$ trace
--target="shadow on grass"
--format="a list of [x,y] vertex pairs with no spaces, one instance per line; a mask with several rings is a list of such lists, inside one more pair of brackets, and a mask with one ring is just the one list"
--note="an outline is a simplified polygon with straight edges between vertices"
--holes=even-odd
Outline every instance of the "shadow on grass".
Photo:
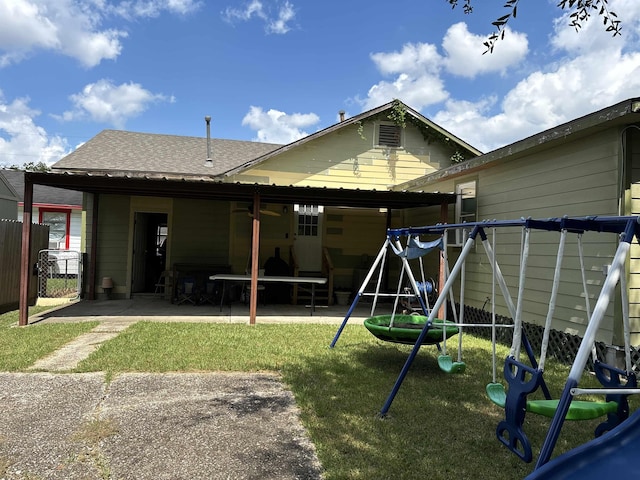
[[[532,471],[533,465],[523,463],[498,442],[495,435],[496,426],[504,415],[503,410],[491,403],[485,395],[485,387],[492,379],[492,362],[490,344],[465,349],[464,358],[468,369],[462,374],[446,374],[438,368],[436,347],[422,347],[403,383],[386,417],[382,419],[377,415],[389,394],[411,350],[411,346],[374,342],[342,345],[321,356],[307,356],[299,363],[283,369],[284,378],[291,386],[303,413],[303,419],[318,449],[320,460],[327,470],[328,478],[378,479],[471,478],[511,479],[522,478]],[[574,423],[567,427],[569,434],[561,437],[557,454],[592,439],[593,423],[590,425]],[[526,419],[525,428],[537,455],[550,423],[548,419],[534,416]],[[497,361],[500,375],[503,359]],[[552,385],[559,391],[563,385]]]
[[[490,402],[485,393],[485,385],[492,381],[491,342],[464,335],[464,360],[467,366],[463,374],[446,374],[438,368],[436,347],[426,346],[421,348],[385,419],[378,416],[413,346],[380,342],[360,327],[349,325],[334,349],[328,347],[336,328],[332,326],[314,325],[261,325],[250,327],[239,325],[162,324],[139,322],[99,349],[80,365],[79,371],[194,371],[279,371],[294,393],[304,423],[315,445],[328,479],[390,479],[490,478],[494,480],[522,478],[532,471],[533,465],[523,463],[498,442],[494,431],[505,412]],[[556,455],[592,439],[596,422],[571,422],[564,427],[556,451]],[[536,456],[547,432],[550,419],[528,415],[524,427]],[[549,371],[549,388],[558,395],[562,389],[569,368],[564,366],[557,373]],[[507,348],[500,346],[496,363],[500,379]],[[450,356],[458,355],[455,341],[447,344]]]

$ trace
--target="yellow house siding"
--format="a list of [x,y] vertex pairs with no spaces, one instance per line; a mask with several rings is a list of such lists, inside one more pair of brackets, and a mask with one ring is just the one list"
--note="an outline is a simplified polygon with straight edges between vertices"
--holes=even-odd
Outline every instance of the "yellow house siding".
[[[617,214],[617,183],[619,136],[615,130],[609,130],[547,150],[509,161],[500,162],[472,174],[418,188],[428,191],[455,191],[455,184],[477,179],[478,219],[517,219],[522,217],[545,218],[549,217]],[[523,318],[525,322],[544,325],[548,310],[560,233],[533,231],[525,287]],[[575,334],[583,334],[586,322],[585,304],[575,235],[568,235],[563,262],[560,287],[552,328]],[[611,234],[587,233],[583,238],[585,262],[592,308],[604,279],[603,266],[611,262],[618,240]],[[467,303],[480,309],[491,292],[491,268],[478,238],[475,249],[467,260],[465,298]],[[519,275],[521,233],[519,229],[497,229],[497,258],[515,304]],[[614,309],[611,305],[597,339],[611,344],[614,334]],[[497,291],[496,310],[498,314],[508,315],[502,295]]]
[[451,155],[447,148],[436,142],[428,144],[416,128],[409,124],[403,132],[403,148],[397,149],[374,147],[372,134],[365,132],[365,139],[361,138],[355,126],[348,126],[342,131],[315,139],[267,160],[239,175],[230,177],[228,181],[253,182],[301,186],[324,186],[334,188],[361,188],[385,190],[392,186],[414,179],[434,171]]
[[[640,215],[640,134],[634,129],[629,129],[627,132],[629,142],[627,150],[633,153],[627,160],[627,165],[630,170],[629,183],[629,189],[624,197],[628,200],[626,204],[628,210],[626,213],[633,215]],[[640,344],[640,246],[634,241],[631,245],[631,252],[629,283],[630,322],[632,338],[632,344],[636,345]]]
[[[630,322],[632,337],[632,343],[636,345],[640,343],[640,248],[635,240],[631,245],[631,249],[629,267],[630,274],[628,278],[629,286]],[[635,215],[640,215],[640,183],[633,182],[630,187],[630,214]],[[639,172],[634,169],[633,176],[633,180],[637,179]],[[634,166],[635,166],[637,159],[634,159]]]
[[357,279],[370,268],[386,237],[386,213],[382,213],[375,209],[325,208],[325,233],[324,245],[329,250],[334,266],[334,280],[336,288],[345,289],[358,288]]
[[[259,268],[263,268],[266,261],[275,255],[275,249],[280,247],[280,257],[289,264],[289,256],[290,248],[293,243],[293,213],[291,205],[286,205],[286,213],[284,210],[285,204],[270,203],[262,204],[262,208],[280,214],[280,216],[261,214],[260,235]],[[229,262],[234,273],[244,273],[249,264],[253,223],[253,218],[248,215],[247,203],[237,202],[231,202],[231,219],[230,226],[231,238],[229,248]]]
[[100,286],[102,277],[112,277],[114,284],[114,293],[126,293],[127,284],[127,258],[129,234],[129,213],[130,197],[119,195],[100,195],[98,211],[98,229],[99,241],[97,255],[97,259],[96,292],[101,292]]
[[173,209],[173,221],[170,227],[171,249],[171,263],[188,263],[222,265],[229,265],[229,219],[230,215],[229,202],[223,202],[187,199],[175,199]]

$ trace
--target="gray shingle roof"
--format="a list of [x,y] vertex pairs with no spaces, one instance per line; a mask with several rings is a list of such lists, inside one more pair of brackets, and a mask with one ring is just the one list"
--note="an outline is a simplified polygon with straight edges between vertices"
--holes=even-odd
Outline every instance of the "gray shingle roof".
[[210,143],[213,167],[204,166],[207,154],[207,138],[131,132],[112,130],[104,130],[70,154],[53,165],[54,170],[64,170],[140,172],[215,176],[279,148],[281,145],[247,141],[229,140],[212,138]]
[[[44,204],[74,206],[82,206],[82,191],[77,191],[35,184],[33,194],[33,204]],[[2,170],[2,174],[16,192],[20,203],[24,201],[24,172],[17,170]]]

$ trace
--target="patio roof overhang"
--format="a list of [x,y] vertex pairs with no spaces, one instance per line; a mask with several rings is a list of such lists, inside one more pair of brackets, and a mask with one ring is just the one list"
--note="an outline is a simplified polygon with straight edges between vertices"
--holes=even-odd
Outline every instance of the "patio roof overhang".
[[[253,201],[254,211],[259,212],[260,202],[293,203],[348,207],[400,209],[420,207],[439,206],[441,214],[445,219],[448,205],[456,202],[456,195],[451,193],[429,193],[423,192],[368,190],[339,188],[232,183],[225,182],[213,177],[165,175],[161,174],[102,172],[26,172],[24,180],[25,187],[24,200],[20,287],[19,325],[27,325],[29,260],[33,190],[33,185],[43,185],[95,194],[112,194],[219,200]],[[252,256],[253,260],[250,307],[250,323],[255,324],[257,299],[257,274],[260,222],[258,213],[253,220]],[[95,245],[89,267],[90,286],[95,284]],[[91,228],[96,229],[94,216],[94,223]],[[94,298],[91,290],[89,298]],[[97,236],[92,236],[94,243]]]
[[44,185],[96,194],[111,194],[225,200],[252,201],[257,193],[263,202],[320,204],[328,206],[371,207],[384,207],[392,209],[399,209],[426,206],[432,206],[455,203],[455,193],[435,193],[316,187],[234,183],[223,182],[215,178],[196,176],[174,176],[158,174],[116,174],[112,172],[71,173],[67,172],[25,172],[25,183]]

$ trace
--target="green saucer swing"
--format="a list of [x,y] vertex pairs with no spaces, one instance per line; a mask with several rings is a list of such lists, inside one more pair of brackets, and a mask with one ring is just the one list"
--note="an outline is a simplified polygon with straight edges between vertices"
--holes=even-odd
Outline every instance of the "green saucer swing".
[[[395,315],[381,315],[367,318],[364,322],[365,327],[376,337],[384,341],[407,344],[415,344],[428,319],[426,316],[416,315],[399,314]],[[435,325],[431,325],[421,344],[436,344],[443,341],[443,328],[442,323],[454,323],[438,319],[433,319]],[[446,339],[459,333],[458,327],[453,324],[445,326],[445,331]],[[393,316],[393,326],[389,325]]]

